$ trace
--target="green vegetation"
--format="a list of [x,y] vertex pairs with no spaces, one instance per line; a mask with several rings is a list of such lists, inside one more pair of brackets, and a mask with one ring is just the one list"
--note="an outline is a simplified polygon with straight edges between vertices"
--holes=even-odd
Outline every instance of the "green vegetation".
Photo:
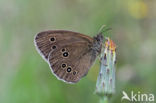
[[[152,93],[156,95],[156,62],[156,47],[155,49],[156,41],[156,24],[155,20],[156,16],[155,10],[156,4],[156,0],[0,0],[0,71],[0,103],[95,103],[99,102],[99,97],[94,93],[99,70],[99,64],[98,60],[90,70],[87,76],[74,85],[70,85],[56,79],[56,78],[51,72],[48,65],[36,51],[33,41],[34,36],[40,31],[54,29],[63,29],[70,30],[93,36],[97,33],[100,27],[104,24],[112,28],[112,31],[105,35],[109,37],[116,43],[117,47],[116,83],[116,93],[112,97],[110,103],[120,103],[123,89],[129,94],[132,90],[137,93],[139,91],[143,93]],[[124,100],[124,103],[129,103],[129,101]]]

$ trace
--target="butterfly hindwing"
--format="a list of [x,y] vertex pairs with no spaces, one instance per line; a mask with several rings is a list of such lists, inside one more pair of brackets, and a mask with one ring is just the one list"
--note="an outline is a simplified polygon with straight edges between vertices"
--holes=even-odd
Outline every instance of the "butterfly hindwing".
[[89,46],[89,43],[85,41],[77,42],[76,42],[69,45],[66,45],[61,48],[56,49],[50,53],[49,58],[49,64],[52,70],[52,71],[58,79],[60,79],[66,82],[70,83],[74,83],[78,82],[81,78],[82,77],[86,74],[87,74],[89,69],[95,60],[96,56],[93,55],[91,50]]

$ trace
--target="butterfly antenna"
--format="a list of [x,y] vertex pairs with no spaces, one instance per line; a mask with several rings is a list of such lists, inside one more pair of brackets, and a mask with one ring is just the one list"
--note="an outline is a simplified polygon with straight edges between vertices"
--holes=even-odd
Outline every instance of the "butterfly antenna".
[[102,25],[99,30],[98,33],[102,33],[101,32],[104,28],[105,26],[106,28],[106,25]]
[[99,33],[103,33],[108,31],[113,29],[111,28],[106,28],[106,25],[102,25],[98,32]]

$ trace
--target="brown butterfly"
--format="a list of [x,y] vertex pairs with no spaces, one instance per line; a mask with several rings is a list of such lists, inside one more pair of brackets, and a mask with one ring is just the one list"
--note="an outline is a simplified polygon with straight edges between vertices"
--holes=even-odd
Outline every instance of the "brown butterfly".
[[83,34],[75,32],[63,30],[51,30],[49,31],[45,31],[38,33],[35,37],[34,41],[36,48],[40,54],[48,63],[50,67],[52,72],[58,79],[68,83],[75,83],[77,82],[84,76],[88,73],[88,71],[94,62],[96,58],[101,52],[101,50],[104,38],[103,37],[102,33],[96,34],[98,35],[92,38]]

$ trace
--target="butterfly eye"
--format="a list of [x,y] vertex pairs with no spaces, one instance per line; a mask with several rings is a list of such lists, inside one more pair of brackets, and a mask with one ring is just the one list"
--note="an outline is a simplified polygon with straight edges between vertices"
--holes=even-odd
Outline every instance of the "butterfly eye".
[[55,44],[53,47],[52,45],[52,49],[56,49],[56,48]]
[[71,72],[71,67],[68,67],[67,70],[67,72]]
[[65,57],[69,56],[68,55],[68,52],[64,52],[63,55]]
[[66,64],[62,64],[62,68],[65,68],[66,66]]
[[73,75],[76,75],[77,72],[75,71],[73,71]]
[[55,38],[53,36],[51,39],[50,37],[50,41],[55,41]]

